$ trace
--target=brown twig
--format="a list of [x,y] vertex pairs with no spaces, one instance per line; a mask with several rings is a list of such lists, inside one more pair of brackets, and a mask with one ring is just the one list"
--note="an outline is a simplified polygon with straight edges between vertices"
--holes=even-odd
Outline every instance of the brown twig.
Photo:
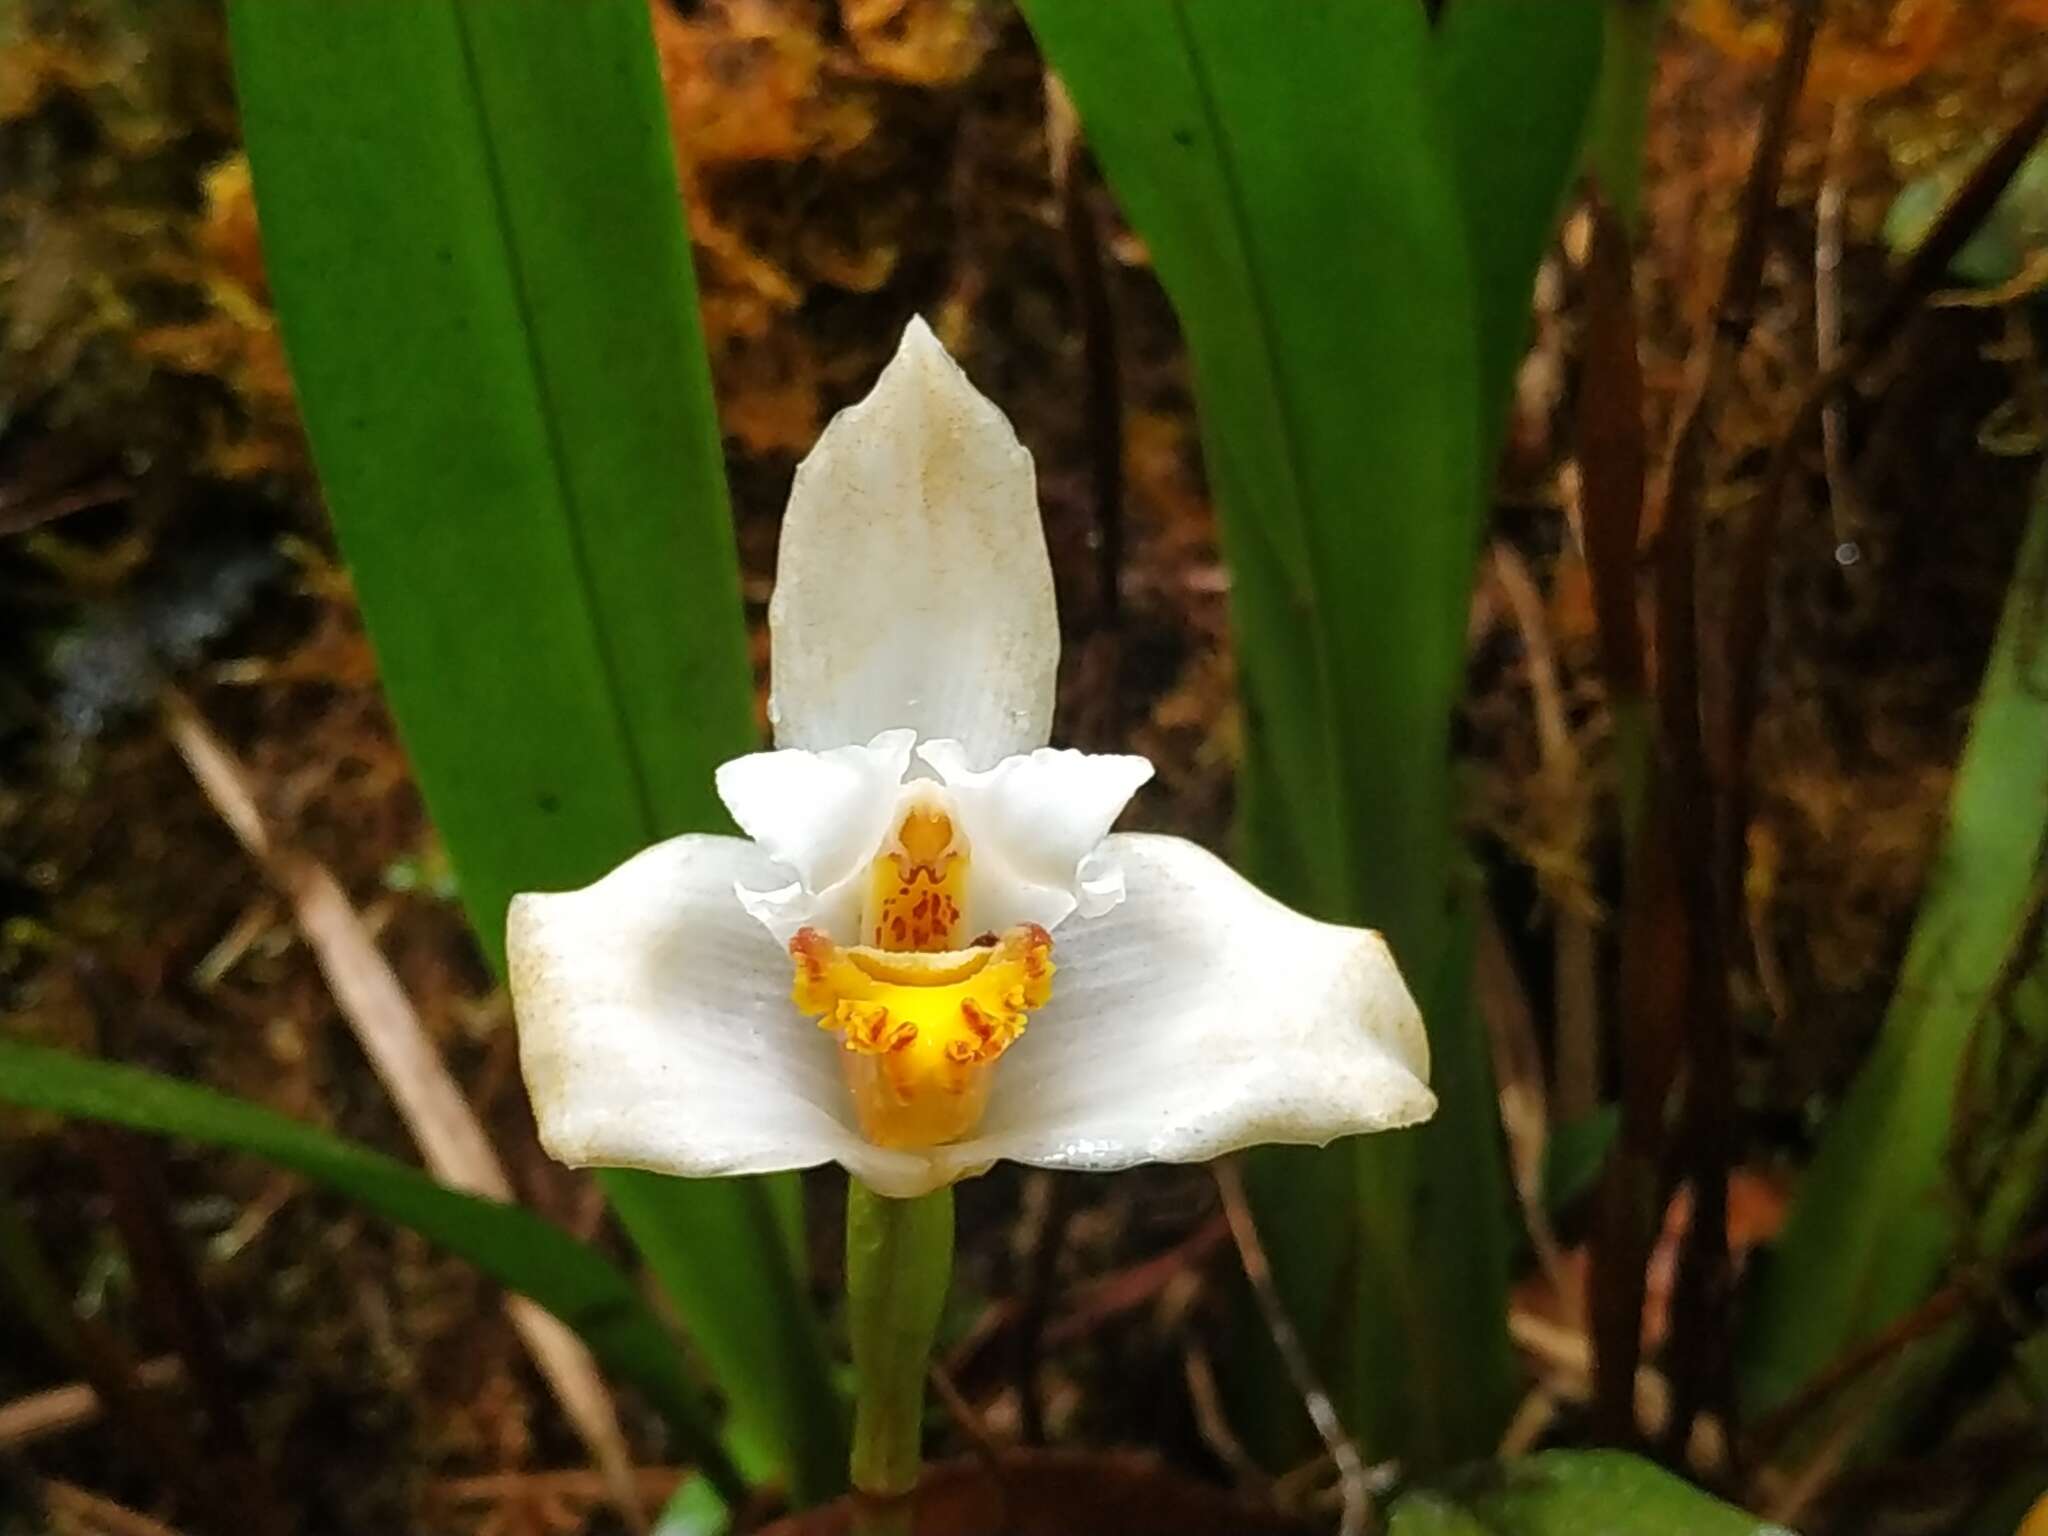
[[1240,1488],[1263,1490],[1271,1484],[1272,1479],[1248,1450],[1231,1423],[1212,1360],[1197,1341],[1189,1341],[1183,1352],[1184,1377],[1198,1434],[1204,1444],[1229,1471]]
[[117,504],[133,497],[133,488],[127,481],[109,478],[76,490],[36,500],[11,492],[0,492],[0,536],[25,532],[79,512]]
[[[528,1496],[565,1497],[595,1503],[606,1499],[609,1490],[603,1474],[585,1467],[495,1473],[440,1479],[431,1485],[432,1495],[459,1503],[492,1502]],[[651,1504],[668,1499],[689,1475],[685,1469],[669,1467],[639,1467],[632,1474],[643,1498]]]
[[[79,1130],[97,1165],[143,1306],[160,1337],[178,1352],[212,1429],[214,1473],[236,1488],[246,1523],[256,1531],[281,1530],[284,1511],[266,1469],[257,1458],[217,1316],[169,1214],[169,1197],[146,1139],[111,1126],[86,1125]],[[73,975],[104,1036],[130,1004],[92,958],[80,954],[73,963]]]
[[1671,1420],[1665,1432],[1669,1449],[1686,1445],[1700,1411],[1710,1409],[1727,1424],[1736,1412],[1728,1346],[1735,1274],[1729,1253],[1729,1167],[1735,1158],[1735,1025],[1729,987],[1730,938],[1741,919],[1741,866],[1725,855],[1743,840],[1740,824],[1713,792],[1702,728],[1704,688],[1698,667],[1698,581],[1694,569],[1706,455],[1720,398],[1756,322],[1769,224],[1776,210],[1796,110],[1821,22],[1820,0],[1803,0],[1792,16],[1757,143],[1716,320],[1716,340],[1703,376],[1706,388],[1676,450],[1689,456],[1668,481],[1665,522],[1674,581],[1688,584],[1686,646],[1694,672],[1682,697],[1664,702],[1665,730],[1675,726],[1673,785],[1694,813],[1681,816],[1681,827],[1704,827],[1705,837],[1681,829],[1681,855],[1696,872],[1688,885],[1697,1002],[1680,1150],[1692,1188],[1692,1217],[1680,1246],[1671,1294]]
[[1638,610],[1637,562],[1648,471],[1643,382],[1629,236],[1618,215],[1595,191],[1589,205],[1592,233],[1585,266],[1585,335],[1575,419],[1576,450],[1580,473],[1580,529],[1585,548],[1603,673],[1610,697],[1620,708],[1635,706],[1645,692],[1644,649]]
[[[1727,620],[1723,695],[1714,759],[1716,844],[1714,865],[1732,913],[1742,888],[1749,809],[1747,766],[1758,710],[1763,656],[1770,623],[1769,588],[1780,517],[1800,450],[1834,398],[1894,340],[2003,193],[2048,125],[2048,91],[2044,91],[1990,152],[1944,208],[1932,229],[1909,257],[1872,317],[1853,333],[1834,362],[1809,387],[1771,456],[1754,510],[1737,543]],[[1714,1241],[1707,1222],[1696,1220],[1691,1230],[1703,1245]],[[1694,1295],[1682,1263],[1679,1298]]]
[[[1763,656],[1770,624],[1770,577],[1782,510],[1801,448],[1838,394],[1893,341],[1994,206],[2048,125],[2048,92],[2042,93],[1947,203],[1932,229],[1910,256],[1871,318],[1854,332],[1832,364],[1809,387],[1771,456],[1754,510],[1737,543],[1727,620],[1722,705],[1715,734],[1715,871],[1724,892],[1724,911],[1736,912],[1743,879],[1749,806],[1746,770],[1757,716]],[[1713,1263],[1711,1222],[1694,1220],[1674,1304],[1688,1304],[1713,1282],[1709,1299],[1726,1297],[1725,1234],[1720,1237],[1721,1262]],[[1712,1105],[1702,1105],[1694,1124],[1707,1136]],[[1725,1371],[1726,1351],[1718,1351],[1718,1368]],[[1681,1402],[1688,1408],[1695,1399],[1689,1390]],[[1716,1272],[1701,1274],[1702,1263]]]
[[[1748,1441],[1752,1453],[1758,1460],[1768,1457],[1802,1421],[1915,1342],[1931,1334],[1964,1311],[1979,1291],[1978,1283],[1960,1278],[1935,1291],[1926,1301],[1862,1343],[1843,1353],[1814,1375],[1785,1402],[1749,1430]],[[1991,1266],[1999,1277],[2048,1256],[2048,1229],[2042,1229],[2019,1241]]]
[[[1044,1342],[1046,1349],[1059,1350],[1084,1339],[1109,1322],[1151,1301],[1182,1275],[1205,1265],[1230,1237],[1227,1223],[1220,1213],[1166,1251],[1098,1279],[1080,1290],[1067,1311],[1046,1326]],[[948,1354],[947,1369],[956,1380],[979,1379],[995,1347],[1016,1327],[1021,1308],[1017,1302],[1007,1301],[991,1306],[966,1337]]]
[[94,1536],[180,1536],[174,1528],[153,1517],[142,1514],[101,1495],[59,1480],[47,1479],[41,1483],[41,1495],[55,1532],[90,1532]]
[[1244,1271],[1270,1335],[1337,1472],[1342,1502],[1339,1536],[1360,1536],[1372,1524],[1371,1474],[1356,1445],[1343,1426],[1277,1290],[1235,1160],[1224,1157],[1211,1167]]
[[[1702,723],[1705,689],[1698,656],[1696,573],[1687,569],[1685,648],[1693,674],[1682,702],[1682,733],[1674,738],[1674,786],[1693,811],[1682,818],[1682,855],[1695,874],[1687,883],[1695,963],[1695,1006],[1679,1151],[1692,1191],[1692,1218],[1681,1245],[1671,1301],[1670,1375],[1673,1389],[1667,1444],[1674,1452],[1684,1446],[1702,1409],[1729,1423],[1734,1411],[1730,1340],[1734,1276],[1727,1236],[1727,1195],[1735,1104],[1735,1041],[1727,965],[1743,908],[1739,862],[1728,859],[1729,846],[1740,847],[1743,832],[1724,797],[1714,796]],[[1667,482],[1666,533],[1692,548],[1669,551],[1672,566],[1695,562],[1706,451],[1722,395],[1753,328],[1761,293],[1770,219],[1777,207],[1794,114],[1812,56],[1821,12],[1820,0],[1804,0],[1792,16],[1744,196],[1741,219],[1719,306],[1718,338],[1702,376],[1707,387],[1676,451],[1687,455]]]
[[1048,1348],[1065,1348],[1088,1336],[1103,1324],[1154,1299],[1181,1275],[1204,1266],[1230,1236],[1228,1225],[1220,1215],[1196,1229],[1167,1252],[1103,1278],[1081,1292],[1070,1309],[1048,1326],[1046,1338]]
[[[80,1381],[31,1393],[0,1404],[0,1451],[15,1448],[90,1425],[104,1416],[105,1404],[90,1382]],[[180,1380],[183,1366],[175,1356],[164,1355],[141,1362],[135,1369],[135,1386],[145,1389],[156,1390]]]
[[1046,75],[1048,134],[1054,187],[1061,200],[1062,220],[1068,239],[1069,274],[1083,346],[1086,417],[1097,536],[1097,599],[1104,624],[1114,630],[1121,611],[1120,579],[1123,551],[1123,418],[1119,353],[1102,239],[1093,199],[1095,177],[1075,108],[1057,76]]
[[[1144,1536],[1311,1536],[1312,1527],[1299,1519],[1167,1471],[1154,1457],[1138,1453],[1019,1449],[1004,1453],[998,1478],[978,1455],[927,1465],[916,1494],[916,1525],[920,1531],[994,1533],[1008,1528],[1017,1536],[1074,1536],[1081,1532]],[[848,1536],[856,1518],[852,1500],[843,1499],[787,1518],[761,1530],[757,1536]],[[1008,1496],[1011,1488],[1030,1490],[1028,1501]]]
[[[1819,0],[1798,0],[1770,86],[1711,331],[1697,349],[1662,478],[1656,582],[1658,750],[1653,765],[1648,827],[1632,871],[1660,889],[1637,888],[1624,929],[1623,1016],[1657,1020],[1658,1039],[1632,1041],[1634,1062],[1624,1062],[1622,1143],[1610,1168],[1595,1277],[1598,1412],[1608,1435],[1631,1436],[1646,1264],[1662,1193],[1663,1119],[1680,1062],[1687,1061],[1689,1088],[1682,1145],[1696,1210],[1675,1290],[1673,1439],[1682,1442],[1696,1410],[1711,1397],[1727,1402],[1725,1331],[1729,1271],[1725,1215],[1733,1052],[1724,935],[1729,902],[1715,874],[1719,841],[1702,724],[1703,681],[1699,651],[1697,548],[1706,456],[1720,399],[1753,327],[1790,131],[1819,28]],[[1670,972],[1670,934],[1649,927],[1661,906],[1660,927],[1680,923],[1686,990],[1675,990]],[[1655,1005],[1659,1012],[1639,1013],[1630,1003]]]
[[1057,1288],[1058,1264],[1073,1210],[1072,1183],[1053,1173],[1041,1172],[1028,1181],[1042,1191],[1039,1219],[1028,1256],[1011,1345],[1012,1372],[1019,1403],[1020,1438],[1026,1445],[1043,1445],[1046,1440],[1043,1404],[1038,1382],[1047,1320]]
[[1564,1257],[1544,1204],[1543,1176],[1549,1136],[1549,1119],[1542,1074],[1542,1060],[1530,1007],[1498,922],[1483,903],[1477,926],[1473,966],[1475,994],[1492,1050],[1500,1117],[1505,1134],[1511,1179],[1530,1241],[1547,1278],[1560,1295],[1570,1294]]
[[[1547,1387],[1556,1397],[1573,1402],[1585,1401],[1591,1394],[1594,1357],[1589,1337],[1581,1330],[1525,1310],[1511,1310],[1508,1322],[1510,1337],[1545,1373]],[[1668,1422],[1670,1391],[1667,1379],[1648,1365],[1639,1366],[1633,1385],[1636,1418],[1655,1432]]]
[[2048,91],[2042,93],[1956,192],[1898,274],[1871,319],[1852,333],[1835,362],[1808,387],[1769,460],[1754,510],[1738,544],[1731,588],[1726,670],[1726,701],[1716,775],[1739,795],[1757,711],[1763,654],[1770,623],[1769,585],[1780,517],[1800,449],[1832,400],[1893,341],[1904,324],[1934,290],[1955,257],[1991,211],[2048,125]]
[[[509,1471],[440,1479],[428,1485],[428,1528],[441,1529],[455,1524],[472,1525],[480,1533],[493,1532],[573,1532],[592,1528],[594,1508],[617,1500],[612,1478],[592,1467]],[[660,1508],[670,1500],[689,1475],[685,1470],[667,1467],[632,1468],[637,1503],[642,1507]],[[476,1512],[469,1521],[452,1520],[456,1512]]]
[[141,1137],[111,1127],[87,1125],[79,1130],[97,1163],[140,1299],[159,1337],[176,1349],[205,1413],[209,1476],[223,1487],[233,1488],[241,1526],[255,1533],[284,1530],[283,1510],[265,1466],[257,1458],[215,1315],[168,1216],[167,1195],[149,1162],[150,1149]]
[[[1583,778],[1582,759],[1572,733],[1555,648],[1552,644],[1542,596],[1526,563],[1510,543],[1498,539],[1493,546],[1494,574],[1523,642],[1539,748],[1541,807],[1548,824],[1544,830],[1559,846],[1558,861],[1583,866],[1587,818],[1577,790]],[[1597,1109],[1602,1074],[1594,922],[1576,891],[1546,891],[1550,897],[1555,959],[1556,1095],[1560,1120],[1577,1120]],[[1543,1101],[1539,1054],[1534,1084],[1539,1160],[1548,1117]]]
[[1695,962],[1687,925],[1680,852],[1673,841],[1677,819],[1665,774],[1651,773],[1641,835],[1630,852],[1627,880],[1628,901],[1622,913],[1617,1016],[1628,1023],[1620,1052],[1621,1114],[1617,1141],[1599,1188],[1589,1286],[1596,1420],[1609,1443],[1626,1443],[1638,1434],[1634,1384],[1640,1352],[1647,1265],[1667,1195],[1662,1164],[1666,1102],[1678,1059],[1680,1031]]
[[1765,1505],[1765,1517],[1777,1525],[1800,1521],[1807,1510],[1832,1483],[1881,1406],[1874,1398],[1833,1428]]
[[1859,334],[1856,350],[1867,361],[1892,339],[1939,284],[1960,253],[1997,205],[2048,126],[2048,90],[2042,92],[1951,196],[1927,234],[1913,250],[1875,314]]
[[1082,406],[1091,487],[1095,622],[1089,641],[1101,656],[1101,709],[1090,732],[1108,748],[1123,741],[1122,571],[1125,551],[1124,416],[1118,336],[1096,197],[1097,175],[1083,137],[1078,112],[1060,79],[1048,70],[1044,76],[1048,154],[1066,240],[1066,266],[1082,348],[1083,379]]
[[[1826,170],[1817,196],[1815,209],[1814,314],[1816,363],[1823,374],[1834,367],[1843,345],[1842,273],[1847,203],[1843,162],[1847,159],[1855,122],[1854,104],[1846,97],[1836,103],[1831,123]],[[1863,526],[1859,498],[1849,464],[1846,413],[1838,396],[1824,408],[1821,424],[1823,453],[1838,563],[1846,567],[1860,560],[1860,534]]]
[[82,1375],[123,1430],[122,1449],[135,1454],[179,1500],[182,1507],[226,1528],[233,1512],[182,1420],[140,1383],[138,1367],[122,1344],[96,1319],[78,1316],[51,1261],[13,1203],[4,1178],[0,1178],[0,1300],[8,1301],[36,1333]]
[[1000,1475],[1002,1450],[980,1415],[966,1398],[941,1364],[935,1361],[928,1368],[928,1384],[955,1427],[985,1464]]
[[[165,729],[182,759],[224,822],[291,905],[296,922],[364,1054],[417,1142],[428,1169],[444,1184],[502,1202],[513,1199],[511,1183],[474,1111],[427,1033],[405,990],[332,871],[281,835],[265,818],[245,769],[182,694],[167,688],[161,705]],[[633,1529],[644,1529],[646,1520],[632,1477],[631,1457],[611,1398],[588,1350],[565,1324],[525,1297],[509,1296],[504,1308],[543,1378],[615,1490],[614,1504]]]

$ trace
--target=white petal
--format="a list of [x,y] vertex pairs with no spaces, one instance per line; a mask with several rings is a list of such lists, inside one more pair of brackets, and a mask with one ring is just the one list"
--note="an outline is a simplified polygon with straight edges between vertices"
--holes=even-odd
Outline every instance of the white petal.
[[1174,838],[1120,834],[1106,846],[1124,865],[1129,899],[1102,918],[1070,922],[1056,946],[1053,997],[999,1064],[988,1113],[976,1136],[937,1151],[942,1170],[957,1178],[1003,1158],[1049,1167],[1106,1171],[1146,1161],[1198,1161],[1262,1142],[1322,1144],[1341,1136],[1413,1125],[1433,1114],[1426,1040],[1415,1004],[1378,934],[1314,922],[1272,901],[1203,849]]
[[946,783],[973,858],[969,926],[996,931],[1027,920],[1052,928],[1078,910],[1083,917],[1101,916],[1123,898],[1124,884],[1114,858],[1097,850],[1134,791],[1152,777],[1153,767],[1145,758],[1044,748],[1006,759],[986,772],[974,772],[963,747],[952,740],[921,743],[916,752]]
[[580,892],[515,897],[508,927],[509,970],[523,1069],[543,1144],[558,1160],[577,1166],[628,1166],[691,1177],[776,1171],[838,1160],[879,1190],[916,1192],[941,1182],[927,1157],[879,1149],[859,1136],[833,1038],[797,1012],[790,1000],[791,961],[734,898],[734,885],[772,886],[775,874],[766,854],[741,839],[692,835],[656,845]]
[[738,825],[775,860],[794,869],[805,891],[815,895],[841,883],[866,865],[886,838],[911,755],[914,731],[899,729],[880,732],[864,745],[842,745],[822,751],[787,749],[750,754],[721,764],[716,773],[716,789]]
[[767,930],[778,946],[785,947],[802,928],[814,927],[837,941],[851,942],[858,932],[864,892],[863,870],[857,872],[819,894],[807,891],[799,881],[766,891],[739,886],[734,893],[741,907]]
[[779,745],[820,749],[866,740],[877,732],[908,725],[924,738],[958,738],[976,767],[1042,744],[1049,736],[1059,643],[1051,574],[1029,455],[998,408],[976,391],[921,320],[913,320],[870,396],[835,417],[797,473],[781,532],[777,578],[768,614],[773,638],[770,715]]

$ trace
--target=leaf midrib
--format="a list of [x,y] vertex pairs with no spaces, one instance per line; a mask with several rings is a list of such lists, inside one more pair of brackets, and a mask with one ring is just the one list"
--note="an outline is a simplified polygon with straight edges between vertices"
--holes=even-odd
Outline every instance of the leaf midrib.
[[622,673],[604,627],[594,620],[599,607],[578,501],[538,335],[526,263],[512,223],[510,200],[485,99],[465,5],[451,0],[451,11],[480,157],[496,216],[493,224],[511,276],[511,299],[518,316],[519,334],[538,408],[558,513],[564,526],[574,572],[584,600],[577,608],[590,634],[597,662],[605,683],[605,705],[617,730],[632,787],[643,842],[651,842],[661,834],[651,788],[624,700]]
[[[1334,868],[1347,905],[1355,907],[1361,896],[1349,874],[1355,839],[1341,749],[1336,734],[1335,671],[1324,624],[1325,604],[1309,532],[1315,517],[1307,489],[1306,452],[1298,437],[1291,385],[1280,363],[1281,339],[1254,244],[1248,234],[1251,220],[1230,138],[1226,135],[1209,73],[1189,19],[1187,0],[1173,0],[1171,9],[1189,64],[1190,75],[1211,143],[1215,145],[1219,176],[1230,214],[1229,228],[1249,282],[1252,318],[1262,346],[1266,375],[1271,379],[1280,422],[1279,437],[1289,480],[1289,504],[1295,511],[1304,568],[1298,571],[1282,551],[1275,563],[1306,604],[1316,688],[1323,705],[1315,726],[1324,754],[1324,782],[1333,790],[1329,814],[1335,819],[1338,855]],[[1357,917],[1356,911],[1329,915]]]

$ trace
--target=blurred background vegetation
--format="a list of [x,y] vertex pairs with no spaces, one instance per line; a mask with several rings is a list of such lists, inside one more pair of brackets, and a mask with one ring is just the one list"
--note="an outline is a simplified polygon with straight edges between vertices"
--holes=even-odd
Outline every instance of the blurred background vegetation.
[[[1796,96],[1782,97],[1793,7],[1710,0],[1604,6],[1605,65],[1544,54],[1542,82],[1578,81],[1601,201],[1572,176],[1577,133],[1558,139],[1556,220],[1534,142],[1479,42],[1440,65],[1459,206],[1347,137],[1386,127],[1373,103],[1234,120],[1221,82],[1218,139],[1330,176],[1319,234],[1396,183],[1474,237],[1479,345],[1435,372],[1438,331],[1386,332],[1413,293],[1352,289],[1353,257],[1241,210],[1295,308],[1274,329],[1390,351],[1375,419],[1445,400],[1479,419],[1436,481],[1352,466],[1379,523],[1307,534],[1337,612],[1382,610],[1430,558],[1457,632],[1331,624],[1337,694],[1371,693],[1334,773],[1398,756],[1402,676],[1463,668],[1442,808],[1462,837],[1432,849],[1427,818],[1329,863],[1253,801],[1321,783],[1258,700],[1286,668],[1261,599],[1244,460],[1206,470],[1196,394],[1248,359],[1226,323],[1243,297],[1172,220],[1190,174],[1160,170],[1104,46],[1136,49],[1054,0],[653,0],[652,34],[687,219],[756,678],[779,511],[796,460],[923,312],[1035,454],[1065,625],[1062,738],[1155,761],[1132,822],[1239,849],[1252,874],[1316,911],[1416,931],[1476,1002],[1468,1063],[1470,1179],[1363,1162],[1322,1193],[1379,1212],[1446,1281],[1428,1326],[1474,1362],[1429,1384],[1363,1340],[1326,1321],[1321,1288],[1362,1288],[1330,1207],[1274,1194],[1323,1163],[1248,1168],[1288,1297],[1366,1459],[1407,1469],[1541,1447],[1630,1446],[1760,1515],[1809,1532],[2012,1532],[2048,1482],[2048,949],[2044,949],[2048,394],[2048,159],[2022,163],[1843,395],[1814,386],[1901,293],[1901,259],[2048,87],[2048,12],[2038,0],[1828,0]],[[0,39],[0,981],[6,1040],[127,1062],[232,1094],[481,1189],[363,1034],[361,986],[383,957],[520,1203],[627,1266],[626,1220],[737,1423],[740,1472],[791,1476],[832,1437],[789,1403],[832,1394],[814,1341],[771,1391],[759,1339],[642,1230],[647,1202],[553,1166],[533,1142],[504,995],[464,915],[452,862],[429,823],[313,470],[267,280],[222,8],[208,0],[5,0]],[[675,1396],[598,1350],[619,1407],[593,1406],[484,1274],[291,1169],[0,1108],[9,1274],[74,1320],[93,1370],[25,1305],[0,1313],[0,1530],[216,1529],[219,1493],[176,1473],[193,1445],[271,1529],[535,1532],[618,1527],[622,1485],[658,1509],[693,1465]],[[1137,1446],[1310,1526],[1334,1521],[1338,1494],[1294,1382],[1270,1363],[1215,1184],[1198,1168],[1081,1181],[1003,1168],[961,1190],[961,1261],[941,1353],[961,1411],[934,1419],[934,1445]],[[816,1176],[794,1270],[742,1194],[683,1225],[787,1288],[762,1326],[831,1333],[839,1288],[834,1181]],[[1432,486],[1479,501],[1494,436],[1501,456],[1467,562],[1462,534],[1418,556],[1400,513]],[[1511,1486],[1442,1511],[1411,1500],[1395,1529],[1524,1531]],[[1672,567],[1682,542],[1706,678],[1673,708]],[[382,566],[376,617],[446,591],[402,562]],[[1780,184],[1744,207],[1773,103],[1784,107]],[[1442,864],[1471,899],[1441,935],[1438,891],[1389,888]],[[1342,790],[1371,805],[1430,778],[1429,757]],[[1521,193],[1533,278],[1484,222]],[[1648,131],[1630,134],[1626,48],[1640,34]],[[1434,44],[1447,56],[1484,0],[1448,0]],[[111,1371],[135,1399],[94,1406],[72,1384]],[[1780,508],[1763,568],[1746,544],[1765,500]],[[1742,637],[1756,641],[1754,722],[1743,716]],[[1645,1530],[1721,1530],[1679,1505]]]

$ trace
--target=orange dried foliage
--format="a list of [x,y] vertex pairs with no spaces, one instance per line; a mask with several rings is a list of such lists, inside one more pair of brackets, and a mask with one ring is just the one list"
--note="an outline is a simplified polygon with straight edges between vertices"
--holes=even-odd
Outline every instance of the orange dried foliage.
[[847,151],[864,141],[875,127],[869,104],[836,90],[832,78],[833,50],[824,42],[821,9],[809,0],[718,0],[686,20],[666,3],[653,4],[654,33],[679,151],[687,171],[750,160],[790,161]]
[[1590,570],[1582,553],[1576,545],[1568,545],[1558,558],[1548,604],[1548,619],[1559,648],[1576,651],[1592,645],[1597,637],[1598,629]]
[[0,124],[27,118],[53,98],[67,93],[84,94],[118,83],[122,70],[115,63],[39,35],[17,35],[11,31],[0,31]]
[[[1831,6],[1809,70],[1807,97],[1827,102],[1867,100],[1915,83],[1942,61],[1960,39],[2009,22],[2032,28],[2048,24],[2048,0],[1896,0],[1895,4]],[[1735,0],[1691,0],[1683,15],[1689,27],[1730,58],[1751,67],[1763,67],[1779,53],[1783,39],[1783,22],[1775,16],[1747,15]]]
[[850,40],[864,62],[879,73],[904,83],[928,86],[953,85],[966,77],[978,63],[987,45],[986,33],[972,0],[842,0],[842,17]]
[[[981,62],[986,29],[968,0],[842,0],[839,33],[823,0],[710,0],[685,18],[663,0],[652,0],[654,30],[692,233],[698,249],[702,313],[726,431],[750,454],[801,454],[817,437],[828,366],[796,314],[815,288],[874,293],[891,281],[901,260],[900,208],[867,205],[855,189],[839,201],[831,190],[857,156],[872,156],[879,122],[877,81],[939,89],[958,84]],[[823,205],[781,208],[761,191],[757,174],[798,165],[821,165],[826,173]]]
[[192,237],[194,252],[163,255],[157,262],[164,275],[200,288],[208,302],[205,316],[195,321],[139,328],[131,339],[134,353],[155,365],[177,372],[215,377],[227,384],[242,406],[241,420],[215,420],[204,455],[209,469],[230,480],[304,471],[305,459],[290,376],[268,295],[247,158],[237,155],[214,167],[205,178],[205,210]]
[[[1781,1233],[1789,1206],[1788,1192],[1777,1177],[1745,1168],[1731,1170],[1727,1193],[1726,1227],[1728,1248],[1738,1267]],[[1671,1296],[1681,1248],[1693,1214],[1690,1188],[1680,1188],[1667,1205],[1657,1239],[1646,1266],[1641,1342],[1646,1352],[1662,1347],[1669,1334]],[[1554,1272],[1533,1271],[1517,1282],[1513,1292],[1515,1310],[1576,1329],[1588,1314],[1589,1251],[1581,1244],[1566,1251]]]

